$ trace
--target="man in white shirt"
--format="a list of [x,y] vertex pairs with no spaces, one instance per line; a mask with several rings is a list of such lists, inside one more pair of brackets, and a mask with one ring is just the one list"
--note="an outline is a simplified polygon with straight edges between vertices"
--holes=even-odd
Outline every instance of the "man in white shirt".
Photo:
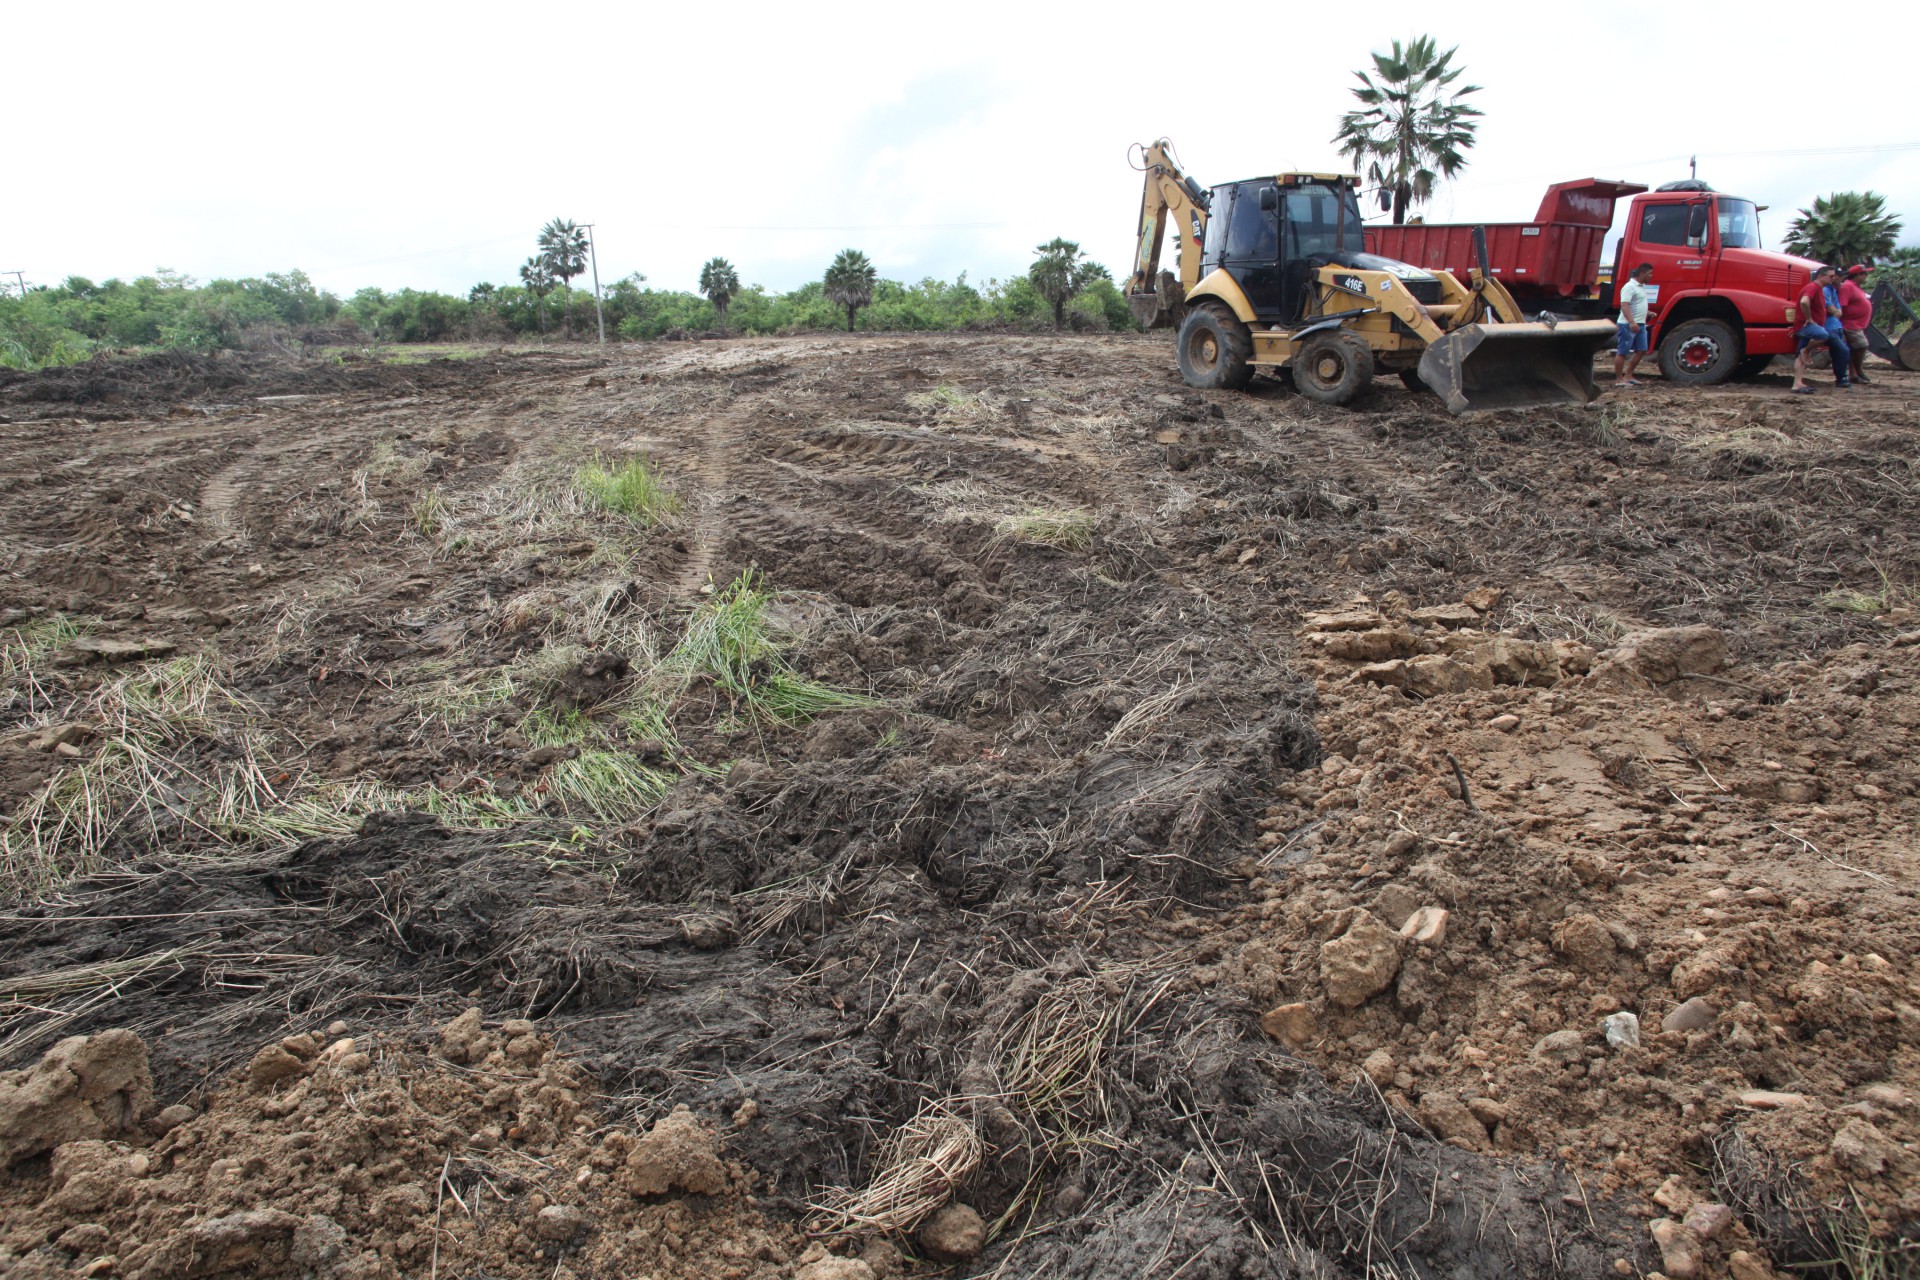
[[1643,386],[1633,375],[1649,347],[1649,283],[1654,273],[1654,267],[1648,262],[1635,267],[1619,292],[1620,310],[1617,319],[1617,341],[1614,368],[1616,387],[1636,388]]

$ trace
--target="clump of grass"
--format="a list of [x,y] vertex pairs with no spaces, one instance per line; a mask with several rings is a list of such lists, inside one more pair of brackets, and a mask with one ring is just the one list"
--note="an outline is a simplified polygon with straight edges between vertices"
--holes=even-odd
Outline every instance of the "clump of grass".
[[1880,579],[1879,590],[1865,591],[1847,588],[1834,589],[1821,597],[1821,603],[1828,608],[1846,612],[1870,615],[1884,614],[1901,602],[1906,593],[1875,563],[1874,568]]
[[435,538],[445,526],[448,510],[445,498],[436,487],[423,492],[409,507],[409,519],[414,528],[424,537]]
[[873,700],[806,679],[793,670],[783,655],[792,638],[774,628],[767,616],[772,597],[753,570],[747,570],[726,587],[718,590],[691,618],[684,634],[667,658],[664,666],[687,677],[705,676],[750,714],[779,724],[796,725],[832,711],[873,705]]
[[927,391],[912,393],[905,398],[910,406],[931,412],[970,415],[981,407],[982,401],[980,395],[967,393],[949,384],[941,384]]
[[1022,514],[1006,517],[1001,521],[1000,530],[1003,535],[1017,540],[1041,543],[1069,550],[1083,550],[1091,544],[1095,518],[1089,513],[1081,509],[1059,510],[1032,508]]
[[574,483],[591,501],[603,509],[644,525],[656,524],[678,513],[681,508],[680,499],[667,489],[657,473],[638,457],[611,467],[596,455],[595,460],[575,471]]
[[830,1188],[822,1203],[813,1206],[821,1215],[813,1227],[831,1233],[865,1229],[891,1233],[909,1231],[948,1201],[954,1189],[978,1167],[985,1148],[971,1125],[944,1102],[925,1103],[917,1115],[885,1140],[876,1152],[873,1177],[864,1189]]

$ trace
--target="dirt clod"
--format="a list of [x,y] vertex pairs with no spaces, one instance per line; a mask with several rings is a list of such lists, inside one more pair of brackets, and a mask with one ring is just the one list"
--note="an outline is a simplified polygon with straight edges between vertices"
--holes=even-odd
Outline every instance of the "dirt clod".
[[1389,986],[1401,968],[1400,937],[1369,912],[1360,911],[1342,935],[1323,944],[1320,949],[1320,973],[1329,1001],[1344,1007],[1356,1007]]
[[136,1034],[110,1029],[91,1036],[74,1036],[61,1041],[32,1067],[22,1071],[0,1072],[0,1169],[68,1142],[130,1134],[152,1104],[147,1048]]
[[934,1259],[946,1262],[960,1262],[969,1260],[979,1254],[986,1240],[986,1225],[978,1211],[968,1205],[955,1202],[944,1207],[921,1225],[917,1233],[918,1241]]

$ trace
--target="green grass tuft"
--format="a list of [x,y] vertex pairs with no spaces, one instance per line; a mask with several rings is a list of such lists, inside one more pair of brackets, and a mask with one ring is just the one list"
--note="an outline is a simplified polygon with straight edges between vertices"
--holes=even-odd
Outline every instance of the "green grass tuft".
[[766,613],[773,596],[761,587],[757,573],[748,569],[725,588],[718,589],[690,620],[686,632],[666,660],[666,666],[688,678],[702,676],[710,679],[748,714],[786,726],[803,723],[827,712],[875,705],[872,699],[831,688],[801,676],[784,659],[792,638],[771,626]]
[[635,458],[610,468],[597,455],[594,461],[579,468],[574,477],[575,485],[599,507],[644,525],[656,524],[678,513],[681,508],[680,500],[665,487],[659,476],[641,459]]

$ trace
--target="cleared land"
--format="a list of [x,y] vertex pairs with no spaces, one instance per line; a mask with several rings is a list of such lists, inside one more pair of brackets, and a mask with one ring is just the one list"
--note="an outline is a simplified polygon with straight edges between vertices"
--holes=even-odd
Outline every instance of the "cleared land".
[[847,337],[482,354],[423,363],[152,357],[0,381],[0,875],[0,1069],[27,1069],[63,1037],[127,1028],[149,1046],[151,1097],[116,1039],[116,1113],[56,1152],[18,1078],[0,1076],[0,1260],[58,1275],[111,1255],[126,1274],[865,1276],[973,1253],[964,1222],[913,1232],[951,1198],[978,1210],[988,1238],[959,1274],[1015,1276],[1590,1275],[1755,1265],[1895,1255],[1920,1218],[1915,725],[1920,725],[1920,377],[1875,366],[1872,387],[1788,398],[1784,380],[1460,420],[1384,381],[1357,410],[1322,409],[1268,382],[1241,396],[1182,387],[1165,338]]

